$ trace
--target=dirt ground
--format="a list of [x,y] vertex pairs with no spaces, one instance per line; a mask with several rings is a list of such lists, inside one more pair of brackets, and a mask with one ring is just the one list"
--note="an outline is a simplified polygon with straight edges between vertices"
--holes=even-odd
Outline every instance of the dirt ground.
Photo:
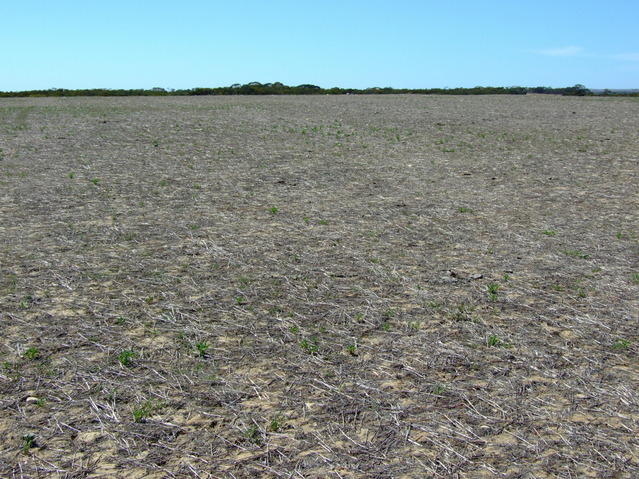
[[639,100],[630,98],[527,96],[403,96],[82,98],[1,99],[0,108],[0,477],[243,478],[639,478]]

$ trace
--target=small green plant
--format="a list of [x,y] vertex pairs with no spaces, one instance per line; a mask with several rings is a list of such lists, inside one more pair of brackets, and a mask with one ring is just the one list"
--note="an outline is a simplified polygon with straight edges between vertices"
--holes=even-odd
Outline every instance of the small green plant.
[[618,339],[613,343],[612,348],[616,350],[621,350],[625,351],[628,350],[632,343],[630,341],[623,339]]
[[542,234],[549,236],[556,236],[556,234],[557,234],[555,230],[544,230],[543,229]]
[[29,347],[24,353],[24,357],[30,360],[35,360],[39,358],[40,353],[38,349],[34,347]]
[[164,187],[168,186],[169,182],[168,180],[164,179],[160,181],[159,182],[159,186]]
[[474,210],[470,208],[461,206],[463,207],[459,207],[458,210],[461,213],[467,213],[471,214],[474,213]]
[[390,331],[391,327],[391,323],[388,321],[384,321],[381,326],[382,330],[387,332]]
[[133,411],[134,422],[138,423],[143,422],[158,408],[152,401],[145,401],[137,406]]
[[121,316],[117,318],[116,321],[117,324],[124,324],[126,322],[126,318],[125,318]]
[[128,350],[124,350],[119,354],[118,359],[119,361],[122,366],[129,366],[132,364],[132,360],[135,356],[135,352]]
[[98,185],[100,181],[99,179],[95,178],[96,179],[92,179],[91,181],[94,185]]
[[276,207],[272,207],[270,210],[270,213],[273,215],[277,214],[279,211],[280,210]]
[[421,325],[421,321],[416,321],[412,322],[408,322],[408,328],[413,331],[417,331],[420,329]]
[[577,249],[573,250],[570,250],[564,251],[564,255],[565,254],[569,256],[581,259],[589,259],[591,256],[588,254],[584,253]]
[[436,395],[440,395],[444,393],[447,389],[447,388],[444,384],[438,383],[435,385],[434,386],[432,392]]
[[497,292],[498,292],[500,286],[496,283],[492,283],[487,286],[487,288],[489,293],[489,297],[491,301],[496,301],[498,298]]
[[269,431],[274,432],[278,432],[283,426],[283,418],[280,416],[275,417],[277,418],[272,419],[268,427]]
[[506,342],[501,340],[498,336],[494,335],[492,335],[488,338],[487,342],[488,346],[494,347],[498,347],[511,348],[510,344]]
[[300,344],[301,348],[307,352],[309,354],[316,354],[319,350],[319,348],[317,338],[312,337],[309,342],[309,340],[305,339],[302,340]]
[[16,291],[17,281],[17,275],[14,273],[8,274],[7,290],[9,293],[13,293]]
[[304,216],[303,219],[304,223],[308,225],[310,222],[310,218],[308,216]]
[[327,225],[328,223],[328,221],[324,219],[320,219],[318,222],[319,225]]
[[36,440],[36,436],[35,435],[31,433],[27,433],[22,436],[22,450],[23,454],[28,454],[29,450],[37,446]]
[[634,284],[639,284],[639,273],[633,273],[631,277],[631,282]]
[[293,334],[297,334],[299,331],[299,327],[296,325],[290,327],[290,332]]
[[71,180],[72,179],[74,178],[74,173],[69,173],[68,176]]
[[244,297],[240,296],[237,296],[236,298],[235,296],[235,300],[238,305],[242,305],[245,301]]
[[475,307],[464,302],[462,302],[457,306],[457,310],[451,314],[454,321],[473,321],[472,313],[475,311]]
[[198,351],[200,357],[204,358],[207,356],[207,352],[210,346],[206,341],[201,341],[195,344]]
[[258,427],[254,425],[252,425],[244,432],[243,436],[251,442],[257,445],[259,445],[261,442],[260,432]]
[[346,349],[349,354],[353,356],[357,356],[358,354],[358,349],[356,344],[351,344],[347,346]]
[[21,309],[28,309],[35,301],[33,297],[29,294],[28,294],[23,297],[23,298],[19,305]]

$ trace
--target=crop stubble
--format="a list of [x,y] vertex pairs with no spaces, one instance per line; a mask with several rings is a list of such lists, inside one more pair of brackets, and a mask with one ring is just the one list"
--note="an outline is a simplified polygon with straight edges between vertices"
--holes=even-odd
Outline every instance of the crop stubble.
[[0,293],[2,340],[0,346],[0,476],[17,477],[182,477],[632,477],[639,474],[637,335],[639,296],[638,158],[639,102],[633,99],[502,96],[407,96],[3,99],[0,103]]

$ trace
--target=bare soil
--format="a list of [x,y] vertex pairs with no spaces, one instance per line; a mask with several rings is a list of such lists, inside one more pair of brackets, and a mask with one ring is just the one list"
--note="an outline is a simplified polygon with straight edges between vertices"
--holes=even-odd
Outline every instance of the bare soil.
[[529,96],[402,96],[87,98],[0,99],[0,477],[422,478],[622,478],[639,476],[639,214],[639,101],[629,98]]

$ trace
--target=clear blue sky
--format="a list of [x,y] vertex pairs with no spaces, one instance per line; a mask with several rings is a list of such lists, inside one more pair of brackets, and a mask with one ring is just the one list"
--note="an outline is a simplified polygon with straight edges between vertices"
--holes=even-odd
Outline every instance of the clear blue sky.
[[215,87],[255,81],[266,83],[278,81],[288,85],[309,83],[324,87],[364,88],[371,87],[417,88],[495,86],[542,86],[561,87],[583,84],[590,88],[639,88],[639,0],[539,0],[535,1],[471,0],[183,0],[112,0],[105,2],[90,0],[0,0],[0,91],[60,88],[176,88]]

